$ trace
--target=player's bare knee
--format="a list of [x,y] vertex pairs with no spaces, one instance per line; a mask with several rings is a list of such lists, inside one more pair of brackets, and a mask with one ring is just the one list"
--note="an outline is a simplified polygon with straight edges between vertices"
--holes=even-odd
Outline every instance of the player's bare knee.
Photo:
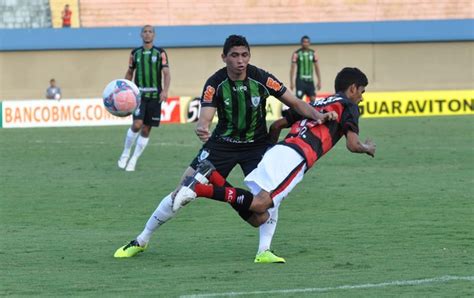
[[265,213],[254,213],[247,221],[248,223],[254,227],[259,227],[267,221],[269,217],[269,213],[267,212],[263,212]]
[[252,204],[252,211],[256,212],[257,213],[266,213],[267,210],[272,207],[273,203],[271,198],[268,192],[262,191],[257,195],[255,196],[253,201]]
[[151,130],[151,126],[145,125],[142,126],[141,135],[142,137],[147,138],[149,137]]
[[134,121],[131,127],[131,130],[135,133],[139,132],[141,129],[143,125],[143,122],[141,121]]

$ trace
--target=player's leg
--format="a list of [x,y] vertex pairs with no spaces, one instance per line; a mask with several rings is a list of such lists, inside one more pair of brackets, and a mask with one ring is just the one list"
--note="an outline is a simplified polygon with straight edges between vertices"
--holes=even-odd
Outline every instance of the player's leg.
[[304,82],[302,80],[298,79],[296,79],[295,86],[296,86],[295,90],[295,94],[297,98],[302,99],[303,99],[304,95]]
[[[246,220],[253,226],[259,227],[259,243],[255,262],[260,263],[285,263],[284,259],[275,255],[270,249],[272,240],[275,233],[278,220],[278,205],[276,205],[272,208],[268,209],[268,212],[262,213],[250,213],[250,216]],[[245,176],[249,175],[251,171],[255,169],[268,148],[263,148],[261,149],[257,149],[247,153],[240,164]],[[249,213],[240,211],[245,215]]]
[[126,166],[128,162],[130,155],[131,149],[136,140],[140,130],[143,124],[143,120],[141,119],[134,119],[134,120],[131,126],[127,131],[124,143],[124,148],[120,157],[118,161],[118,167],[122,169],[124,169]]
[[[173,195],[176,190],[175,191],[167,195],[159,204],[148,220],[143,230],[136,238],[126,245],[122,246],[115,252],[114,257],[121,258],[132,257],[146,249],[152,235],[165,223],[174,217],[177,213],[172,209],[173,199]],[[182,175],[181,180],[177,189],[178,189],[186,178],[192,176],[195,172],[195,168],[198,168],[199,162],[204,159],[208,158],[219,164],[224,172],[228,174],[231,169],[222,166],[218,163],[221,159],[219,154],[215,155],[214,150],[207,149],[203,147],[199,152],[196,158],[191,163],[191,164]],[[225,179],[221,176],[214,178],[216,183],[219,181],[225,184]]]
[[147,146],[149,141],[150,134],[152,127],[157,127],[160,125],[161,107],[161,103],[157,100],[151,100],[147,102],[145,114],[143,121],[143,125],[140,136],[138,136],[135,149],[133,155],[130,159],[126,168],[126,171],[135,171],[136,164],[139,158]]
[[[136,238],[126,245],[122,246],[115,252],[114,257],[119,258],[123,258],[132,257],[141,252],[145,250],[153,234],[156,230],[175,216],[177,214],[172,209],[172,198],[173,192],[172,192],[163,198],[155,210],[147,221],[143,230]],[[192,167],[188,167],[183,174],[180,183],[187,177],[192,175],[195,171]]]
[[[302,178],[302,171],[306,168],[304,159],[294,150],[288,146],[280,145],[276,145],[266,152],[263,158],[256,169],[251,172],[244,180],[250,191],[244,189],[231,187],[220,187],[196,183],[181,196],[180,194],[182,187],[175,197],[173,208],[176,210],[193,200],[198,196],[228,203],[238,210],[250,211],[258,213],[265,213],[269,208],[273,207],[273,202],[266,193],[271,193],[272,196],[288,190],[288,193]],[[257,194],[254,198],[253,194]]]
[[315,102],[316,98],[316,89],[313,81],[310,81],[305,83],[304,93],[308,96],[310,100],[310,104]]

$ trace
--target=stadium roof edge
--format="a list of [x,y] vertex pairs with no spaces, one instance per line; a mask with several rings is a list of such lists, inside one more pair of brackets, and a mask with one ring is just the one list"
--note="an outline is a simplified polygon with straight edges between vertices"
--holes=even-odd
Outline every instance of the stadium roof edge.
[[[455,41],[474,41],[474,19],[457,19],[455,20],[421,20],[399,21],[355,22],[303,23],[279,24],[206,25],[198,26],[157,26],[157,45],[168,48],[179,47],[204,47],[221,46],[225,38],[230,34],[240,34],[246,36],[251,45],[275,45],[298,44],[301,36],[306,35],[311,36],[313,44],[368,43],[434,42]],[[41,29],[0,29],[0,51],[43,50],[105,49],[133,48],[142,43],[139,36],[141,27],[111,27],[113,28]]]

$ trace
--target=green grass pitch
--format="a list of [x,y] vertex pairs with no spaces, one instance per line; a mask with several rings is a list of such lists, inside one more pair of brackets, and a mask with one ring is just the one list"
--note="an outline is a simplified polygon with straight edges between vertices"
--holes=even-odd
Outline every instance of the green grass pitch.
[[[0,266],[0,295],[81,296],[144,296],[167,297],[216,293],[241,292],[242,296],[286,297],[322,295],[328,297],[347,296],[474,296],[474,140],[472,116],[360,120],[361,137],[372,137],[377,144],[376,158],[348,153],[344,139],[308,173],[303,181],[282,204],[273,249],[287,259],[287,264],[257,265],[253,263],[258,241],[258,230],[246,224],[225,204],[203,199],[186,206],[177,217],[161,228],[154,236],[147,251],[136,258],[121,260],[112,258],[114,251],[137,235],[160,200],[174,188],[183,171],[200,148],[200,143],[194,135],[192,125],[165,125],[153,131],[150,144],[139,161],[136,172],[128,173],[118,169],[116,163],[122,148],[126,127],[0,129]],[[232,183],[242,185],[242,172],[238,167],[230,177]],[[468,279],[446,281],[435,279],[450,275]],[[409,281],[435,278],[434,282],[418,283]],[[401,280],[399,285],[383,284]]]

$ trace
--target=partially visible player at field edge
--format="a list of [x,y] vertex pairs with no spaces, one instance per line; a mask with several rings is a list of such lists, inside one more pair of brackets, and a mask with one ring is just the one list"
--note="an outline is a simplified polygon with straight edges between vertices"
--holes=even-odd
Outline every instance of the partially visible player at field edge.
[[[141,34],[143,45],[132,50],[129,60],[129,66],[124,79],[132,80],[133,78],[141,93],[141,103],[139,107],[133,115],[133,123],[127,132],[124,144],[124,149],[118,161],[118,166],[127,171],[135,171],[136,164],[138,159],[146,147],[149,141],[150,132],[152,127],[158,127],[160,123],[162,102],[167,99],[170,82],[170,74],[168,57],[164,49],[154,46],[155,29],[149,25],[145,25],[142,29]],[[130,159],[131,149],[136,139],[136,144],[134,152]]]
[[[202,148],[183,175],[184,183],[192,176],[196,169],[200,172],[209,170],[198,168],[198,164],[203,160],[210,160],[223,176],[209,177],[215,183],[225,185],[225,179],[235,166],[239,165],[246,176],[255,168],[270,145],[266,122],[266,100],[271,95],[276,97],[299,113],[310,119],[323,120],[323,116],[305,102],[297,99],[278,79],[269,73],[255,66],[249,64],[250,58],[250,47],[244,36],[231,35],[226,39],[221,57],[226,66],[218,71],[208,79],[204,86],[201,98],[201,108],[200,115],[196,128],[196,133],[201,141],[205,142]],[[151,237],[153,232],[175,215],[172,209],[173,194],[171,193],[163,199],[148,221],[142,233],[134,240],[115,251],[114,257],[131,257],[144,250]],[[275,231],[278,213],[278,205],[271,209],[271,218],[264,223],[256,222],[256,217],[252,212],[246,211],[239,212],[240,216],[250,224],[256,226],[261,226],[259,246],[255,260],[256,263],[271,263],[284,262],[284,259],[277,256],[270,251],[270,244]],[[211,136],[210,129],[213,117],[218,113],[218,122]]]
[[[244,181],[250,191],[241,188],[225,187],[208,184],[202,184],[197,182],[190,187],[183,186],[176,194],[173,207],[175,211],[199,196],[229,203],[238,210],[253,212],[261,217],[261,222],[265,221],[269,216],[268,210],[282,201],[303,178],[304,174],[345,135],[347,150],[356,153],[364,153],[374,157],[376,148],[375,144],[369,139],[362,143],[359,138],[359,112],[358,105],[362,100],[362,96],[368,83],[367,76],[357,68],[344,68],[338,74],[335,80],[335,88],[336,94],[314,104],[314,109],[327,114],[332,114],[333,121],[327,121],[322,125],[313,120],[302,117],[291,110],[287,112],[285,117],[277,121],[272,125],[278,135],[280,130],[285,127],[291,127],[290,131],[284,140],[267,151],[255,170],[245,177]],[[316,197],[318,187],[314,187]]]
[[[311,103],[315,101],[316,97],[316,90],[321,90],[321,76],[319,66],[318,58],[314,50],[310,48],[310,38],[306,35],[301,38],[301,48],[295,51],[292,56],[290,71],[290,89],[295,91],[296,96],[301,99],[306,95],[310,98]],[[316,74],[317,80],[315,85],[313,74],[313,67]]]

